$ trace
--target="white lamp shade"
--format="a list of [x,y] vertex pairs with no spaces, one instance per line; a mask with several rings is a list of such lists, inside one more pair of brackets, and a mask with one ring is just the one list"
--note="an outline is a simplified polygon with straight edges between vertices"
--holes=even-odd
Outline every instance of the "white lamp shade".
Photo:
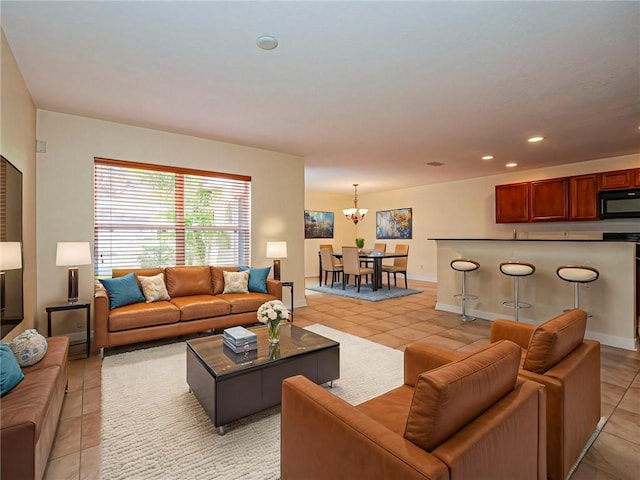
[[89,242],[58,242],[57,246],[56,263],[57,266],[69,266],[88,265],[92,263],[91,260],[90,246]]
[[272,258],[276,259],[287,258],[287,245],[286,241],[278,241],[276,242],[267,242],[267,247],[266,258]]
[[0,271],[6,271],[11,270],[20,269],[22,268],[21,242],[0,242]]

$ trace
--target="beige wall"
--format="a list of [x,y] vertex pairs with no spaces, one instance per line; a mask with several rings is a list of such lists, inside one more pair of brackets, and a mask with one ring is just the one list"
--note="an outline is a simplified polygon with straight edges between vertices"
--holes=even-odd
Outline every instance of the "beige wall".
[[[76,116],[38,110],[37,138],[47,142],[47,154],[37,154],[38,176],[38,311],[44,312],[44,304],[67,298],[66,269],[55,265],[56,244],[60,241],[93,241],[93,158],[98,157],[186,167],[252,176],[252,266],[269,266],[273,262],[265,257],[267,240],[286,240],[288,245],[288,258],[282,260],[282,278],[303,285],[304,275],[303,263],[295,260],[303,258],[304,163],[300,157],[247,147]],[[90,299],[93,292],[93,272],[91,266],[80,267],[80,296]],[[75,321],[64,317],[60,331],[76,331]],[[299,287],[296,291],[296,305],[304,304],[304,290]],[[288,303],[288,290],[284,290],[285,299]],[[43,312],[40,321],[46,321]]]
[[0,152],[23,173],[23,277],[24,321],[10,332],[4,340],[8,341],[25,329],[34,327],[37,313],[36,300],[37,296],[36,273],[36,160],[35,152],[36,110],[32,99],[3,32],[1,32],[0,46],[1,72],[0,131]]
[[[520,232],[568,232],[640,231],[638,219],[585,222],[555,222],[549,223],[495,224],[494,195],[494,185],[630,168],[637,168],[640,164],[640,156],[638,154],[504,174],[459,181],[377,193],[367,193],[364,184],[359,191],[359,205],[369,209],[369,214],[358,226],[358,236],[365,237],[367,246],[375,242],[375,211],[402,208],[412,208],[413,220],[413,238],[407,242],[410,246],[408,273],[410,278],[437,281],[437,250],[435,241],[430,241],[426,238],[468,238],[489,237],[510,238],[515,227]],[[336,200],[335,195],[314,193],[312,197],[307,192],[305,208],[336,212],[336,226],[346,222],[340,211],[352,203],[352,197],[346,196]],[[307,239],[305,254],[305,270],[308,274],[317,270],[317,246]],[[386,240],[388,251],[393,251],[396,240]]]

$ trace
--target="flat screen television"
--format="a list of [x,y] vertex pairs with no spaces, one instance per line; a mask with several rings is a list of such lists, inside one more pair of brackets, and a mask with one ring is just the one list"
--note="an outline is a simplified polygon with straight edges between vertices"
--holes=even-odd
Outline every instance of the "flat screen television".
[[[20,242],[19,254],[21,255],[22,249],[22,172],[4,157],[0,155],[0,242]],[[23,305],[23,268],[15,268],[14,264],[10,269],[0,273],[0,321],[1,337],[5,336],[10,330],[22,321],[24,316]],[[19,265],[23,266],[22,258]]]

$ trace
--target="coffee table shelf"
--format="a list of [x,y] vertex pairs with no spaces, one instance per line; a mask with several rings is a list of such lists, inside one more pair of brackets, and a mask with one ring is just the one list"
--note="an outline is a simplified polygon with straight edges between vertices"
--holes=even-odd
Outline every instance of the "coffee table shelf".
[[236,354],[223,346],[221,334],[187,341],[187,383],[219,431],[223,433],[226,424],[281,403],[281,385],[284,378],[301,374],[318,384],[330,382],[339,378],[340,366],[339,343],[288,323],[280,326],[280,342],[275,348],[268,343],[266,326],[250,327],[258,336],[258,351]]

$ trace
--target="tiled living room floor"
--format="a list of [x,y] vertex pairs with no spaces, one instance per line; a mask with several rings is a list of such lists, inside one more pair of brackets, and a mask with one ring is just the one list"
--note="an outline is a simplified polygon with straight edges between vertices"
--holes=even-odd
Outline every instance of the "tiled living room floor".
[[[294,320],[296,325],[303,326],[318,323],[401,350],[409,343],[420,342],[443,348],[466,350],[480,347],[488,343],[489,322],[483,320],[462,324],[457,315],[435,310],[436,284],[409,280],[409,287],[425,291],[421,294],[376,303],[307,291],[307,307],[295,309]],[[575,480],[640,479],[640,353],[601,346],[602,415],[610,415],[607,424],[573,476]],[[98,479],[100,462],[101,394],[101,360],[97,351],[88,359],[70,360],[69,365],[69,388],[50,461],[45,476],[48,480],[77,479]],[[311,286],[315,280],[308,280],[307,286]]]

